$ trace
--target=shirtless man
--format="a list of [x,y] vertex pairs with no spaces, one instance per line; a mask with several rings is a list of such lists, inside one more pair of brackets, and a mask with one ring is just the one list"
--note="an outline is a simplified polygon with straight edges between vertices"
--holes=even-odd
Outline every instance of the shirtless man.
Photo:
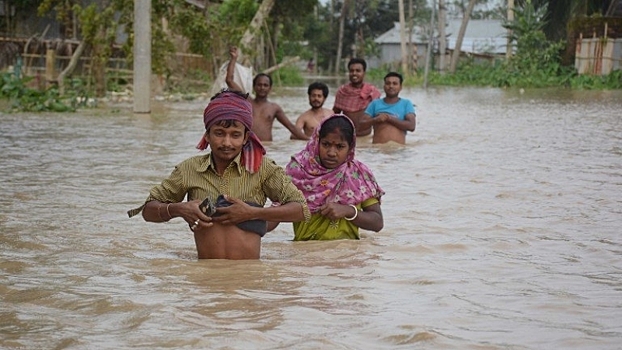
[[402,88],[403,78],[399,73],[393,72],[389,72],[384,78],[384,89],[386,97],[372,101],[366,109],[361,121],[362,128],[369,128],[373,127],[373,136],[372,143],[386,143],[391,141],[405,145],[406,131],[415,132],[416,120],[415,108],[410,100],[398,97]]
[[349,78],[350,82],[341,86],[338,90],[335,96],[335,102],[333,108],[334,113],[342,113],[348,116],[353,122],[355,126],[357,136],[365,136],[370,134],[372,130],[371,126],[365,127],[360,125],[360,120],[363,115],[366,108],[371,101],[380,98],[381,93],[374,85],[364,82],[366,67],[366,60],[358,58],[353,58],[348,62]]
[[[315,129],[325,117],[332,115],[334,111],[322,107],[328,95],[329,90],[326,84],[319,82],[314,82],[308,86],[308,97],[311,108],[299,116],[296,122],[296,128],[303,130],[306,135],[310,137]],[[289,138],[295,139],[294,134]]]
[[[274,119],[276,119],[285,127],[289,130],[296,139],[306,140],[310,139],[288,119],[279,105],[267,100],[272,87],[272,80],[270,76],[263,73],[258,73],[253,80],[253,88],[255,95],[254,99],[249,98],[252,105],[253,123],[253,127],[252,131],[258,136],[261,141],[273,141],[272,130]],[[230,59],[227,67],[226,82],[228,87],[233,90],[245,92],[234,80],[235,65],[238,57],[238,51],[237,47],[231,47],[229,51]]]

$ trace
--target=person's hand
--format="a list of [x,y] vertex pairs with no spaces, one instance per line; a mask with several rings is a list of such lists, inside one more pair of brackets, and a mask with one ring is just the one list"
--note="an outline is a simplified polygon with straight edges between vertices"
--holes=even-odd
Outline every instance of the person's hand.
[[353,214],[352,211],[353,210],[351,206],[332,202],[323,205],[320,209],[320,214],[332,220],[338,220],[345,217],[352,217]]
[[215,209],[218,214],[218,216],[213,217],[213,221],[221,224],[228,225],[234,225],[239,223],[245,221],[249,220],[253,218],[253,210],[255,208],[247,204],[243,201],[237,198],[234,198],[224,194],[224,198],[232,204],[226,207],[219,207]]
[[238,58],[238,48],[235,46],[231,46],[229,50],[229,54],[231,59],[233,60],[237,60]]
[[212,218],[206,215],[200,210],[199,205],[202,201],[200,200],[194,200],[192,201],[186,202],[179,206],[178,211],[179,216],[181,217],[188,223],[190,230],[196,232],[209,227],[213,226]]
[[393,117],[390,114],[386,113],[379,113],[374,119],[375,122],[378,123],[384,123],[388,121],[388,120]]

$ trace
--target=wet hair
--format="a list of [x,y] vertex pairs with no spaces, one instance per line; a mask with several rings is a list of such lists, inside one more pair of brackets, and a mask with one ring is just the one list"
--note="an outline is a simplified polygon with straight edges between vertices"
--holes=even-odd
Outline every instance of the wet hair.
[[264,73],[260,73],[256,75],[253,80],[253,86],[255,86],[257,81],[260,77],[267,77],[269,81],[269,86],[272,87],[273,83],[271,76],[267,74]]
[[352,147],[354,142],[354,128],[351,122],[343,115],[339,115],[341,116],[333,117],[323,123],[319,132],[319,138],[322,139],[326,137],[330,133],[335,131],[339,132],[342,136],[347,142],[350,147]]
[[321,82],[314,82],[309,85],[307,93],[310,95],[313,89],[314,90],[321,90],[323,94],[324,98],[325,98],[328,96],[329,90],[328,86],[325,84]]
[[352,58],[348,63],[348,70],[352,64],[361,64],[363,67],[363,71],[366,71],[367,65],[365,60],[361,58]]
[[399,78],[400,84],[400,86],[403,82],[403,76],[400,74],[396,72],[390,72],[385,75],[384,80],[389,77],[395,77]]

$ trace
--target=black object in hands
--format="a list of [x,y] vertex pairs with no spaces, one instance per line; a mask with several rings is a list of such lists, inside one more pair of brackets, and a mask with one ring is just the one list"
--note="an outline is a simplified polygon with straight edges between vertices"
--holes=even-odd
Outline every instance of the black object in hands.
[[[241,222],[235,225],[243,230],[253,232],[263,237],[267,231],[267,224],[265,220],[255,219]],[[225,199],[224,195],[219,195],[216,202],[215,207],[221,208],[222,207],[228,207],[232,205],[232,203]],[[244,202],[250,206],[259,207],[263,206],[256,203],[248,202]],[[214,211],[216,209],[212,209],[214,212],[211,214],[205,214],[216,217],[222,214]]]
[[215,212],[215,208],[213,204],[208,197],[199,205],[199,209],[206,215],[211,217]]

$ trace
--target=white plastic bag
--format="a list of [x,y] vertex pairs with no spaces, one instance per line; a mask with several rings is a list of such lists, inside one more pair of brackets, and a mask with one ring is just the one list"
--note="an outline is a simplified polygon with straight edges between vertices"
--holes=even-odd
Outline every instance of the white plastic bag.
[[[234,81],[242,88],[244,93],[249,92],[247,93],[252,93],[253,67],[246,67],[238,63],[237,62],[234,71]],[[227,71],[228,61],[222,65],[220,69],[217,77],[211,90],[211,97],[217,93],[223,89],[227,87],[225,80]]]

